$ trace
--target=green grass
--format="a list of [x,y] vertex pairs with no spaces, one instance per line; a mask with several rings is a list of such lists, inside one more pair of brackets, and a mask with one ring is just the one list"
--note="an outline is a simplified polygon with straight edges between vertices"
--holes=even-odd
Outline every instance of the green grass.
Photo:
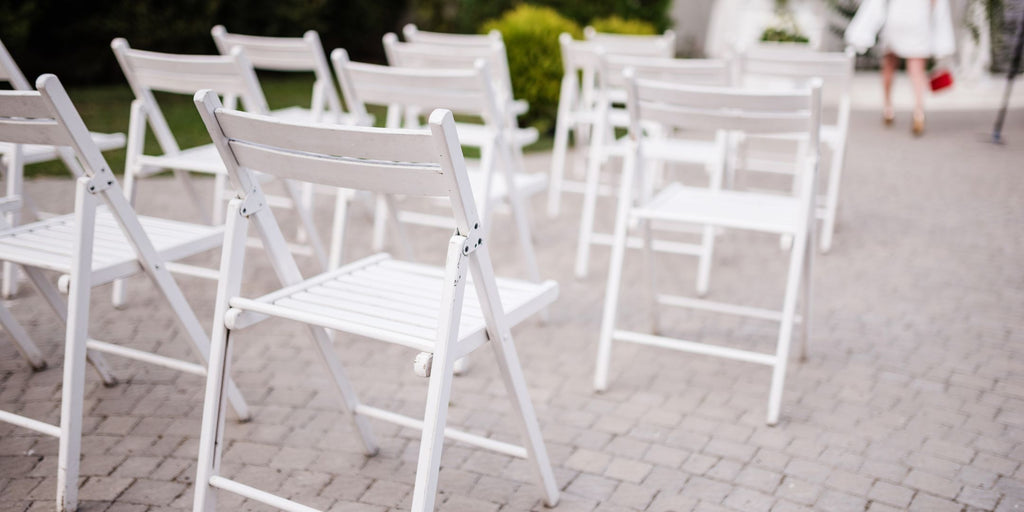
[[[67,91],[91,131],[127,133],[131,101],[135,98],[126,83],[114,85],[74,87]],[[190,95],[166,94],[157,93],[156,98],[180,146],[185,148],[209,143],[209,137],[196,110]],[[296,105],[308,106],[311,101],[313,74],[261,74],[260,80],[271,110]],[[30,165],[26,167],[26,177],[46,175],[61,176],[67,175],[67,170],[60,161]],[[108,162],[117,174],[122,174],[126,152],[122,149],[105,153]],[[151,131],[147,130],[146,150],[147,154],[160,154],[159,147]],[[553,143],[551,137],[544,137],[528,151],[549,149]],[[383,123],[385,117],[383,108],[371,108],[378,124]],[[473,157],[479,155],[475,148],[467,148],[466,157]]]

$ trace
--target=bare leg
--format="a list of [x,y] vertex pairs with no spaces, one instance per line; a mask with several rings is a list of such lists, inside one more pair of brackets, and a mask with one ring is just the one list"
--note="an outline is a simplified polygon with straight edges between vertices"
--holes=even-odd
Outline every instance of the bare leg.
[[893,79],[896,67],[898,63],[898,57],[892,53],[886,53],[882,60],[882,71],[883,91],[884,95],[883,102],[883,118],[886,124],[891,124],[894,115],[891,92]]
[[924,127],[924,97],[927,83],[927,79],[925,71],[925,59],[921,58],[907,58],[907,70],[912,83],[915,99],[913,119],[914,119],[913,130],[916,135],[923,133]]

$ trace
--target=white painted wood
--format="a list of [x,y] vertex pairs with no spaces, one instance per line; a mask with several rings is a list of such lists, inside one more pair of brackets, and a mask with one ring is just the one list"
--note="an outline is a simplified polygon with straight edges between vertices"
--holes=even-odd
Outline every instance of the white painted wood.
[[[111,170],[57,78],[52,75],[42,75],[37,82],[38,93],[0,91],[0,125],[12,117],[2,109],[8,96],[18,96],[21,102],[38,103],[30,111],[40,116],[28,120],[56,126],[51,136],[39,143],[67,145],[81,165],[82,174],[77,181],[74,214],[0,230],[0,259],[23,266],[28,276],[60,318],[67,323],[58,464],[57,506],[60,511],[76,509],[85,364],[89,360],[107,384],[115,383],[99,353],[90,353],[90,348],[165,366],[190,373],[205,373],[201,366],[89,339],[89,295],[93,286],[141,272],[147,274],[168,301],[199,360],[205,361],[209,343],[206,334],[165,265],[163,256],[184,257],[203,252],[217,245],[221,229],[156,219],[141,220],[130,207]],[[40,270],[54,270],[67,276],[69,300],[67,306]],[[226,392],[240,418],[248,418],[246,406],[234,384],[229,382]]]
[[[190,55],[163,53],[132,49],[123,37],[112,40],[111,46],[140,107],[133,106],[130,123],[128,148],[132,150],[126,157],[125,175],[131,176],[129,194],[133,196],[137,180],[168,170],[174,170],[192,204],[201,204],[188,174],[195,173],[222,175],[226,172],[214,149],[209,144],[181,150],[154,96],[154,92],[160,92],[193,95],[201,89],[214,90],[230,103],[237,101],[249,112],[268,114],[269,108],[257,79],[254,68],[241,47],[233,46],[227,55]],[[327,255],[306,204],[298,199],[299,192],[286,183],[284,187],[288,205],[296,211],[304,234],[308,239],[310,247],[322,266],[326,266]],[[161,155],[145,155],[143,151],[146,125],[151,129],[161,149]],[[205,207],[197,206],[204,219],[217,219],[222,205],[220,192],[222,187],[215,190],[216,203],[213,215],[205,214]],[[224,184],[222,179],[214,181]]]
[[[621,184],[612,255],[600,334],[594,384],[597,390],[607,389],[613,339],[773,366],[766,422],[776,424],[780,414],[783,386],[798,298],[810,288],[801,279],[810,279],[809,264],[813,253],[808,242],[814,230],[815,194],[820,126],[821,98],[820,81],[812,81],[810,88],[786,91],[773,91],[699,87],[643,80],[627,69],[626,76],[630,122],[628,142],[632,150],[628,155]],[[728,347],[622,330],[616,327],[623,263],[630,224],[646,225],[653,221],[703,225],[705,250],[698,273],[698,293],[705,292],[714,230],[719,227],[786,234],[794,239],[781,312],[673,296],[655,296],[655,303],[728,314],[737,314],[780,322],[774,355],[738,350]],[[782,133],[783,128],[790,130],[806,140],[794,171],[798,184],[791,197],[746,191],[721,190],[721,184],[713,180],[710,188],[694,188],[670,182],[652,196],[641,192],[639,201],[635,200],[634,185],[644,192],[649,177],[645,175],[648,162],[660,158],[645,152],[644,123],[652,121],[669,126],[713,130],[742,130],[746,133]],[[803,324],[806,330],[810,322],[809,296],[804,296]],[[775,119],[775,126],[765,125],[764,119]]]
[[411,23],[403,26],[402,33],[406,40],[410,42],[436,44],[454,46],[488,46],[495,42],[503,42],[501,33],[495,29],[490,31],[486,34],[459,34],[425,31],[418,29],[416,25]]
[[[420,113],[440,108],[482,119],[482,124],[476,125],[475,141],[463,138],[464,128],[457,128],[460,143],[476,145],[481,149],[480,170],[469,174],[470,186],[481,210],[481,218],[486,228],[492,220],[490,213],[498,203],[509,205],[523,261],[528,277],[536,282],[540,281],[525,204],[526,195],[541,190],[543,181],[526,173],[523,165],[522,148],[510,135],[516,131],[514,115],[510,113],[510,103],[497,94],[486,60],[476,58],[472,67],[452,68],[407,67],[383,66],[351,62],[343,49],[332,51],[332,60],[344,93],[356,112],[366,112],[365,103],[388,106],[388,128],[413,128],[422,126],[418,120]],[[382,206],[378,206],[378,232],[382,233],[385,220],[416,222],[425,225],[438,225],[431,220],[421,221],[422,217],[385,214]],[[410,207],[395,197],[392,201],[398,212]],[[411,48],[417,45],[400,46],[391,36],[391,50],[397,52],[399,48]]]
[[[229,481],[219,475],[223,430],[223,383],[228,371],[228,334],[272,316],[307,323],[318,352],[369,455],[378,451],[367,420],[373,418],[423,430],[413,496],[413,511],[433,511],[444,436],[531,459],[549,504],[557,503],[558,491],[511,341],[508,327],[543,309],[557,296],[557,284],[495,279],[489,260],[486,227],[481,227],[451,111],[437,110],[430,115],[427,130],[309,125],[302,129],[309,143],[285,136],[269,149],[292,157],[264,164],[263,171],[276,175],[306,172],[309,179],[330,180],[323,172],[282,169],[288,166],[305,166],[310,152],[281,143],[288,140],[307,149],[334,138],[336,148],[349,147],[352,152],[373,160],[379,174],[369,181],[354,174],[339,173],[338,186],[352,188],[369,183],[372,191],[389,192],[388,181],[402,174],[404,166],[436,167],[452,208],[456,233],[450,238],[445,268],[396,261],[380,254],[304,280],[289,251],[251,169],[238,156],[237,147],[253,144],[239,134],[259,134],[263,126],[283,127],[268,116],[243,116],[224,109],[214,92],[205,91],[196,95],[196,104],[231,177],[237,197],[231,204],[215,315],[214,355],[208,376],[194,510],[214,510],[215,488],[231,491],[290,511],[307,509],[258,490]],[[432,354],[426,412],[422,422],[360,403],[338,360],[326,328],[398,344]],[[494,348],[527,445],[518,447],[447,428],[445,423],[455,360],[488,343]],[[256,226],[282,287],[254,300],[240,296],[245,231],[250,221]],[[433,151],[423,151],[415,161],[394,162],[384,158],[412,155],[409,148],[395,148],[414,135],[431,138]],[[368,145],[356,148],[342,140],[350,135]],[[335,154],[334,159],[351,159],[351,154]],[[231,126],[220,123],[229,117]]]
[[855,64],[855,52],[851,49],[841,52],[822,52],[800,46],[775,46],[762,44],[751,46],[738,53],[734,60],[736,77],[745,85],[767,87],[784,87],[805,84],[814,79],[821,80],[826,117],[835,120],[834,124],[823,125],[821,140],[829,158],[829,166],[824,193],[817,198],[820,210],[816,217],[822,221],[819,250],[826,253],[831,248],[836,220],[849,126],[852,86]]
[[600,33],[590,27],[586,28],[584,41],[575,41],[569,33],[559,35],[559,41],[564,72],[561,84],[550,178],[551,184],[548,197],[548,217],[555,217],[560,213],[561,195],[563,191],[572,191],[573,187],[568,185],[565,178],[569,133],[573,134],[577,155],[574,159],[577,177],[584,166],[584,157],[589,154],[590,137],[597,114],[597,81],[600,74],[600,54],[635,58],[673,58],[675,51],[675,33],[667,30],[663,35],[640,36]]

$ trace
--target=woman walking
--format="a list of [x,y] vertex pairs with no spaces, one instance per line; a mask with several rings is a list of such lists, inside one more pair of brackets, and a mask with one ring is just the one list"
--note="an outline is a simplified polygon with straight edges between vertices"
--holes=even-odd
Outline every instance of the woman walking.
[[928,57],[941,58],[954,54],[955,46],[949,0],[864,0],[846,31],[845,36],[846,42],[862,53],[875,44],[876,35],[883,48],[882,75],[884,98],[883,121],[888,127],[895,119],[891,96],[893,76],[899,59],[904,58],[913,89],[914,101],[912,131],[915,136],[922,135],[925,127],[924,96],[928,83],[925,67]]

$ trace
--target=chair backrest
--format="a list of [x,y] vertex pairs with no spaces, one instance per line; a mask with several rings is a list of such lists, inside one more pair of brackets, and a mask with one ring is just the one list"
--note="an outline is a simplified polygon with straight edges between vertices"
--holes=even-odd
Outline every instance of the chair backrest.
[[599,84],[604,87],[625,89],[626,79],[624,72],[627,68],[632,69],[635,77],[643,79],[680,84],[714,86],[732,86],[732,68],[727,61],[715,59],[687,59],[642,57],[615,55],[608,55],[599,50],[600,60],[600,71],[598,75]]
[[855,52],[851,49],[841,52],[818,52],[804,45],[791,46],[783,45],[756,45],[739,52],[734,59],[737,84],[768,86],[774,81],[785,87],[804,84],[813,79],[821,79],[825,96],[838,101],[839,109],[848,111],[855,66]]
[[676,40],[675,31],[669,30],[660,35],[633,35],[598,32],[593,26],[587,26],[584,30],[584,36],[586,40],[603,46],[608,54],[617,55],[627,55],[670,58],[675,56]]
[[352,112],[359,116],[367,116],[365,104],[389,106],[388,127],[397,128],[401,120],[399,116],[412,111],[430,111],[436,109],[446,109],[458,114],[478,116],[497,131],[506,128],[502,117],[506,110],[499,107],[485,60],[477,60],[473,68],[451,69],[430,69],[397,67],[351,62],[345,49],[335,49],[330,56],[343,91]]
[[419,30],[415,24],[409,23],[404,26],[402,30],[405,40],[410,42],[457,46],[489,46],[494,42],[504,42],[501,34],[498,30],[493,29],[486,34],[460,34],[433,32]]
[[508,65],[506,49],[501,39],[488,38],[488,43],[479,45],[450,45],[420,42],[400,42],[394,33],[389,33],[382,37],[388,63],[392,66],[431,69],[469,69],[475,67],[477,61],[481,59],[487,62],[495,90],[502,101],[513,101],[513,94],[511,76]]
[[13,89],[18,90],[31,90],[31,86],[20,69],[17,65],[8,51],[0,40],[0,81],[4,81],[9,82]]
[[343,113],[342,107],[319,35],[315,30],[306,31],[302,37],[273,37],[245,35],[229,33],[223,25],[217,25],[210,31],[221,55],[229,55],[234,47],[243,48],[246,57],[255,69],[294,72],[312,72],[316,76],[313,87],[312,108],[315,121],[320,121],[325,113],[333,117],[332,121],[337,122]]
[[114,174],[57,77],[51,74],[43,74],[36,81],[37,91],[0,91],[0,141],[15,144],[38,144],[70,147],[81,166],[83,174],[79,179],[91,178],[89,191],[102,200],[118,223],[126,238],[140,256],[144,258],[155,256],[155,250],[143,230],[135,213],[123,193]]
[[239,193],[239,197],[244,198],[260,190],[253,171],[282,178],[386,194],[450,197],[457,224],[463,234],[479,222],[451,112],[443,110],[434,111],[429,118],[429,129],[397,129],[318,124],[303,124],[284,122],[270,117],[223,108],[214,91],[202,91],[194,96],[197,107]]
[[153,95],[153,91],[193,95],[199,90],[210,89],[225,97],[225,101],[233,106],[237,98],[248,112],[267,113],[269,109],[252,66],[241,48],[233,48],[228,56],[170,54],[132,49],[124,38],[116,38],[110,43],[124,74],[137,100],[143,103],[147,117],[161,147],[166,152],[178,151],[177,144],[162,112]]
[[767,91],[727,87],[713,87],[682,85],[639,78],[628,68],[625,72],[627,78],[628,108],[630,115],[630,137],[639,143],[643,140],[641,122],[655,122],[672,129],[688,129],[706,131],[732,131],[755,135],[790,134],[805,134],[809,142],[808,150],[817,154],[820,128],[820,81],[813,81],[809,88]]

